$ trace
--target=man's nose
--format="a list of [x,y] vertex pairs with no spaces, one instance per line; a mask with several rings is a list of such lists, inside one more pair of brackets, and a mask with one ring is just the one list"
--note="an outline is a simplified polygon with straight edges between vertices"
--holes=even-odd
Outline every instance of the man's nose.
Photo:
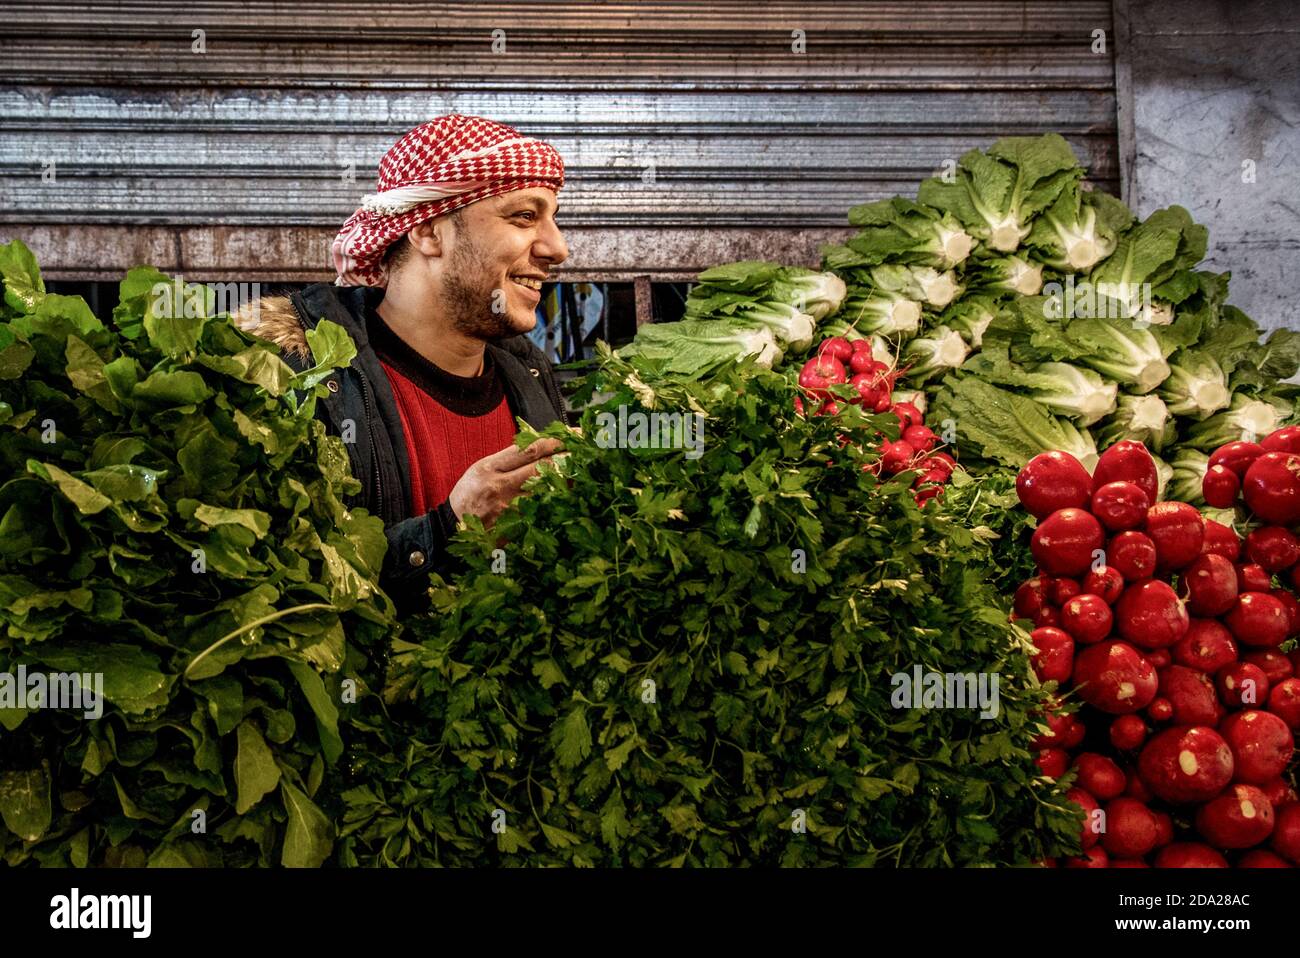
[[557,265],[567,260],[569,253],[568,247],[558,226],[554,220],[550,220],[546,228],[539,237],[534,246],[534,252],[537,257],[549,260],[552,265]]

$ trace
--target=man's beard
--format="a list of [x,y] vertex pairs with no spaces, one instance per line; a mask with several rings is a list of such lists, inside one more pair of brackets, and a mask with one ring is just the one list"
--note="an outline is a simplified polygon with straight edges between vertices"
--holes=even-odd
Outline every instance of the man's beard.
[[[482,268],[485,260],[482,249],[462,233],[449,261],[444,282],[444,304],[454,329],[465,335],[484,340],[494,341],[520,334],[511,326],[508,308],[505,304],[506,289],[498,291]],[[502,304],[502,312],[493,312],[493,304],[499,300]],[[482,276],[484,285],[473,280]]]

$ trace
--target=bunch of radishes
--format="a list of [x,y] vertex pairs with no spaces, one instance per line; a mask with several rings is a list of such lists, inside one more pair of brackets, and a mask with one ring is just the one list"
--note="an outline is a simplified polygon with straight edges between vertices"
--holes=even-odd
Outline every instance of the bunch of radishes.
[[[893,412],[899,420],[900,439],[881,439],[880,459],[866,468],[874,474],[892,475],[911,470],[917,473],[914,484],[918,506],[939,495],[957,465],[948,452],[935,450],[939,437],[924,424],[922,411],[912,402],[893,402],[895,381],[902,371],[874,358],[869,339],[851,341],[835,335],[818,344],[814,356],[805,362],[799,373],[798,384],[810,401],[818,403],[814,415],[838,415],[841,410],[839,402],[830,392],[831,385],[848,383],[857,393],[847,401],[869,413]],[[804,413],[804,402],[797,396],[794,404],[799,415]]]
[[[1186,502],[1157,502],[1157,472],[1151,456],[1139,442],[1120,442],[1103,452],[1092,476],[1070,454],[1049,451],[1032,459],[1016,478],[1020,502],[1039,520],[1030,545],[1040,573],[1017,588],[1013,618],[1033,621],[1034,670],[1042,681],[1054,680],[1084,703],[1078,713],[1047,716],[1051,732],[1034,743],[1043,774],[1058,778],[1073,765],[1079,774],[1068,796],[1084,808],[1083,857],[1064,862],[1072,867],[1229,867],[1228,852],[1238,867],[1291,867],[1300,863],[1300,808],[1294,783],[1294,730],[1300,727],[1300,651],[1281,652],[1300,631],[1300,603],[1272,577],[1295,565],[1296,538],[1283,528],[1264,526],[1241,540],[1231,527],[1207,519]],[[1270,523],[1300,522],[1300,432],[1296,430],[1297,453],[1282,484],[1273,463],[1255,472],[1275,434],[1260,445],[1252,462],[1234,452],[1218,461],[1245,480],[1246,502]]]

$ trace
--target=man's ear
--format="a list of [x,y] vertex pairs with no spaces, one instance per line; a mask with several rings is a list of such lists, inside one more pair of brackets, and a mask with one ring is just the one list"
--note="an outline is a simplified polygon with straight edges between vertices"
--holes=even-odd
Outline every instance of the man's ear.
[[441,256],[444,251],[444,242],[448,225],[445,217],[439,217],[434,220],[418,224],[408,232],[407,238],[410,245],[424,255],[434,257]]

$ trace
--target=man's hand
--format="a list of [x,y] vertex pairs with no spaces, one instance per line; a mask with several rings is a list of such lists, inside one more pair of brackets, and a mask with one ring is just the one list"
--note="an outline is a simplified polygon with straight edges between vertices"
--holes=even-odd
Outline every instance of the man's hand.
[[546,438],[538,440],[521,450],[512,445],[476,462],[464,473],[451,492],[448,500],[458,519],[468,515],[477,515],[486,527],[490,527],[513,499],[519,495],[524,482],[537,473],[537,464],[563,449],[563,443],[558,440]]

